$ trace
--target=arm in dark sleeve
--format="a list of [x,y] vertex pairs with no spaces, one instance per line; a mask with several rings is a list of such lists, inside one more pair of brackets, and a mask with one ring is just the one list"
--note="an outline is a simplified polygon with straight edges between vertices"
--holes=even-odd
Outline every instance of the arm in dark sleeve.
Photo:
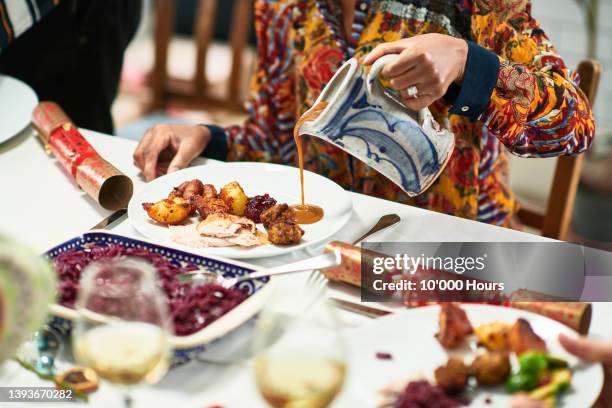
[[229,151],[228,144],[227,135],[225,131],[222,127],[214,125],[205,125],[210,131],[212,136],[210,142],[204,150],[201,155],[209,158],[224,161],[227,159],[228,151]]
[[486,49],[471,41],[467,41],[468,45],[468,52],[463,81],[461,85],[452,83],[443,99],[452,106],[450,113],[468,117],[472,120],[478,120],[480,116],[486,109],[489,105],[492,93],[497,81],[500,65],[499,59],[497,55]]

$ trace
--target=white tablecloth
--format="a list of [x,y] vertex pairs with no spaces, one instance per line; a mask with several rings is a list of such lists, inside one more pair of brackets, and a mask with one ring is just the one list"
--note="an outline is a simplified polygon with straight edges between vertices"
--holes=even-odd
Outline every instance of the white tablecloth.
[[[27,131],[15,139],[0,146],[0,190],[2,194],[0,217],[0,232],[30,245],[41,252],[89,229],[111,212],[102,209],[80,191],[55,160],[47,156],[42,146],[31,132]],[[443,241],[542,241],[542,237],[480,223],[352,193],[354,211],[348,225],[332,238],[347,241],[355,239],[372,226],[380,216],[386,213],[398,213],[403,220],[398,227],[372,238],[377,240],[438,242]],[[207,407],[217,405],[225,407],[257,407],[265,405],[259,396],[248,363],[226,366],[194,363],[172,370],[157,386],[137,389],[134,393],[136,407]],[[134,180],[136,192],[144,184],[132,162],[133,141],[111,137],[84,130],[87,138],[101,154]],[[0,386],[49,386],[13,363],[9,362],[0,367]],[[591,334],[612,339],[612,327],[609,320],[612,315],[612,303],[595,303]],[[94,394],[90,401],[90,406],[108,407],[120,405],[119,393],[104,384],[101,390]],[[339,314],[344,332],[349,335],[352,327],[370,322],[369,318],[347,312]],[[250,261],[257,265],[270,266],[292,259],[304,257],[305,252],[296,252],[285,257]],[[343,393],[333,406],[340,407],[359,407],[359,401],[353,401],[348,393]],[[127,221],[113,227],[113,232],[139,237]],[[303,280],[302,276],[289,276],[282,279],[281,285],[299,287]],[[335,296],[354,297],[354,294],[336,293]],[[30,404],[35,408],[42,404]]]

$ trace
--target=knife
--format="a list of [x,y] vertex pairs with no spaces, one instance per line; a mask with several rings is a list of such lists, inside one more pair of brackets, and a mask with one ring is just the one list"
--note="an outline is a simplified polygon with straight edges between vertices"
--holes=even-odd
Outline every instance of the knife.
[[334,306],[359,314],[372,318],[375,318],[387,315],[393,312],[368,306],[361,303],[349,301],[337,298],[332,297],[330,300]]
[[89,229],[92,230],[101,229],[105,229],[109,227],[111,224],[115,222],[121,218],[127,213],[127,209],[123,208],[125,209],[120,209],[112,213],[108,216],[103,219],[98,223],[91,228]]

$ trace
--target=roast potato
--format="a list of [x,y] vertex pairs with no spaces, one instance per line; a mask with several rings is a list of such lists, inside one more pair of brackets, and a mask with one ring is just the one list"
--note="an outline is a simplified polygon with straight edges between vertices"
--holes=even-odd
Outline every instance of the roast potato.
[[541,337],[536,334],[528,321],[520,317],[510,329],[509,329],[507,337],[509,348],[518,356],[528,351],[536,351],[547,352],[546,342]]
[[142,206],[149,216],[154,220],[160,223],[168,225],[174,225],[182,223],[190,214],[192,211],[192,206],[188,201],[180,197],[173,197],[175,198],[161,200],[155,203],[143,203]]
[[508,350],[508,343],[507,338],[510,325],[504,322],[493,322],[489,323],[483,324],[474,329],[474,331],[479,343],[491,351],[503,351]]
[[186,181],[178,186],[173,188],[172,192],[168,196],[169,199],[182,198],[188,201],[191,205],[191,214],[194,214],[196,210],[195,200],[203,194],[204,185],[200,180],[194,179],[192,180]]
[[234,181],[223,186],[219,194],[219,198],[223,200],[231,210],[234,215],[243,216],[245,211],[246,206],[248,202],[248,198],[239,183]]

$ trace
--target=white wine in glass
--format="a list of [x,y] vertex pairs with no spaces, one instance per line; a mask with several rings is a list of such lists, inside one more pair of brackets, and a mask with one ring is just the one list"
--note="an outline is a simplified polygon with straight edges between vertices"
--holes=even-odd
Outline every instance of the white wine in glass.
[[273,408],[323,408],[329,406],[341,390],[346,374],[344,347],[338,331],[338,324],[332,309],[328,306],[325,291],[302,289],[301,293],[277,291],[261,313],[257,322],[254,340],[254,347],[257,354],[254,363],[255,378],[261,395]]
[[153,384],[159,380],[167,370],[168,365],[166,335],[160,327],[148,323],[134,322],[118,322],[94,327],[77,340],[75,351],[79,361],[97,372],[100,376],[115,384],[128,385],[143,383]]
[[306,407],[313,408],[326,407],[331,403],[342,387],[345,375],[345,364],[335,359],[320,356],[295,353],[287,355],[260,356],[255,360],[255,371],[258,384],[262,395],[267,402],[274,407]]
[[130,258],[118,259],[93,263],[87,266],[82,275],[77,303],[78,317],[73,335],[73,347],[75,358],[80,363],[95,370],[100,377],[125,388],[124,402],[126,407],[131,406],[131,398],[128,392],[129,387],[142,383],[153,384],[160,380],[168,369],[170,352],[169,341],[172,326],[169,320],[165,300],[157,285],[155,269],[147,262]]

